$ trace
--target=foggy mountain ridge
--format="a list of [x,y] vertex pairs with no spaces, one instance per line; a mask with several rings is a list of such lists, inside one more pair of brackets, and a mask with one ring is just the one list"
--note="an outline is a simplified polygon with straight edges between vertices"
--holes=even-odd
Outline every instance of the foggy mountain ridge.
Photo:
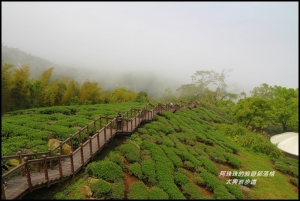
[[172,79],[170,74],[159,74],[159,72],[151,72],[150,70],[130,71],[126,71],[126,69],[122,69],[117,72],[107,69],[93,69],[86,67],[73,67],[63,66],[52,62],[46,59],[26,53],[18,48],[12,48],[2,44],[2,50],[1,55],[3,64],[4,63],[12,64],[15,68],[19,68],[20,66],[30,64],[30,78],[39,79],[44,71],[52,67],[54,67],[51,78],[60,80],[66,77],[72,79],[80,84],[87,80],[93,82],[97,82],[102,90],[111,91],[118,88],[125,88],[134,92],[145,91],[153,98],[159,98],[164,91],[168,88],[172,89],[172,93],[176,94],[176,89],[181,86],[180,80]]

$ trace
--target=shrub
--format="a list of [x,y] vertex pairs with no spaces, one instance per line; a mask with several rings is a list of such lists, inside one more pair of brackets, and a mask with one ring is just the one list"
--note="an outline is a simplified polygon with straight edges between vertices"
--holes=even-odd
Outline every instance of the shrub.
[[182,187],[184,194],[187,194],[188,195],[188,199],[203,199],[203,195],[201,190],[196,186],[193,183],[189,182],[185,184]]
[[95,177],[99,179],[103,179],[107,181],[116,181],[123,177],[123,173],[122,168],[115,163],[107,160],[102,161],[94,162],[93,162],[87,165],[86,172],[89,176],[91,176]]
[[142,181],[137,181],[139,182],[134,182],[136,183],[131,184],[128,195],[127,194],[128,199],[148,199],[149,197],[149,192],[146,186]]
[[232,199],[232,198],[225,187],[223,186],[216,186],[218,187],[214,188],[213,192],[214,194],[214,198],[217,199],[222,199],[220,200],[228,199]]
[[140,149],[136,146],[134,144],[128,143],[124,143],[126,144],[123,144],[119,147],[117,148],[122,151],[123,155],[130,163],[139,162],[140,160]]
[[182,186],[188,182],[189,182],[189,178],[184,174],[180,172],[176,172],[174,176],[174,180],[177,185]]
[[215,188],[216,188],[221,185],[222,187],[223,183],[212,174],[208,172],[203,172],[199,174],[201,175],[200,176],[204,179],[206,186],[207,189],[213,192]]
[[215,164],[216,163],[214,163],[208,159],[204,157],[200,156],[202,157],[197,158],[200,160],[198,161],[201,161],[205,169],[212,173],[213,174],[217,176],[218,174],[218,170]]
[[116,182],[111,184],[111,193],[110,198],[113,199],[117,199],[119,200],[124,199],[125,195],[124,197],[125,191],[125,185],[123,179],[120,179],[120,180]]
[[297,188],[298,186],[298,178],[293,177],[293,178],[290,179],[291,183],[295,185]]
[[110,184],[104,180],[100,179],[97,182],[93,183],[90,184],[90,187],[93,193],[93,197],[94,196],[98,198],[103,197],[101,196],[105,196],[105,197],[110,193],[111,189]]
[[134,164],[129,165],[128,169],[130,174],[135,176],[139,179],[141,180],[143,176],[141,166],[139,163],[135,162]]
[[164,200],[169,199],[169,195],[162,189],[158,187],[155,186],[153,187],[149,190],[149,199],[152,200]]
[[228,164],[229,164],[234,168],[239,168],[241,165],[241,161],[239,159],[228,153],[223,153],[223,154],[226,159]]
[[240,200],[243,199],[244,196],[241,190],[240,190],[238,185],[226,184],[225,186],[231,194],[235,196],[237,200],[238,199]]
[[194,178],[195,182],[199,185],[201,186],[205,186],[206,184],[205,180],[203,178],[199,176],[198,176]]

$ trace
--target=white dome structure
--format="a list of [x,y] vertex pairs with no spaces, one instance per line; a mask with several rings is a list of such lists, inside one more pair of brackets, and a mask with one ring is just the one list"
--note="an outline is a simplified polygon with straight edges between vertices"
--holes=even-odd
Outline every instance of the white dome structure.
[[280,149],[289,155],[295,157],[293,158],[298,158],[299,152],[299,144],[298,142],[299,138],[299,134],[294,132],[286,132],[284,133],[275,135],[270,138],[270,141],[274,144]]

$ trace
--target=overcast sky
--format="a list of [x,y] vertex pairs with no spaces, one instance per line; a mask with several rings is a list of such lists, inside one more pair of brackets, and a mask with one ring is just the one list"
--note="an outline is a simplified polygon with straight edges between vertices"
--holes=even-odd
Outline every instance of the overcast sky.
[[234,84],[242,91],[250,90],[257,86],[266,83],[272,86],[277,85],[289,88],[298,88],[299,46],[299,5],[297,1],[289,2],[156,2],[6,2],[2,2],[2,40],[3,44],[51,61],[57,64],[97,69],[101,72],[109,70],[113,71],[134,72],[147,71],[161,73],[178,80],[183,84],[188,84],[192,82],[191,77],[197,70],[212,70],[220,74],[223,69],[232,69],[228,78],[228,84]]

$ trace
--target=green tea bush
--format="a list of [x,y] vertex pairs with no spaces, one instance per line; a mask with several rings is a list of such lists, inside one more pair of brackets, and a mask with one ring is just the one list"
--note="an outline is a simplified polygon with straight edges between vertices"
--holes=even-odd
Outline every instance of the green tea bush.
[[176,168],[181,167],[183,163],[180,157],[172,151],[173,150],[168,147],[164,145],[161,145],[161,147],[165,153],[166,155],[172,162]]
[[94,183],[90,183],[89,188],[90,186],[91,191],[93,192],[93,196],[97,198],[101,198],[103,196],[107,197],[111,191],[111,187],[109,183],[104,180],[100,179],[98,181]]
[[156,170],[155,166],[156,166],[155,162],[151,159],[147,159],[149,160],[143,160],[141,163],[141,168],[143,173],[144,179],[146,183],[150,183],[151,185],[155,185],[157,184],[156,175]]
[[244,198],[244,196],[241,190],[240,190],[238,185],[226,184],[225,186],[231,194],[235,196],[236,199],[240,200]]
[[122,144],[119,148],[118,146],[118,150],[120,150],[125,158],[125,159],[131,163],[138,162],[140,161],[140,157],[141,153],[140,149],[136,146],[130,143],[124,143],[126,144]]
[[210,157],[213,161],[220,163],[225,163],[226,161],[226,160],[223,155],[223,154],[213,147],[209,146],[206,146],[205,150],[206,152]]
[[232,155],[228,153],[223,153],[223,154],[226,159],[228,164],[232,166],[233,168],[237,168],[241,167],[241,161],[239,159]]
[[205,157],[202,156],[198,158],[199,162],[200,160],[203,165],[203,167],[211,173],[217,176],[218,174],[218,170],[214,162],[213,162]]
[[233,199],[231,195],[228,192],[226,188],[222,185],[220,186],[215,187],[213,191],[214,195],[214,198],[217,199],[224,200]]
[[196,166],[191,162],[189,161],[184,161],[183,166],[185,168],[191,171],[195,171]]
[[220,180],[216,178],[216,176],[208,172],[203,172],[198,175],[203,178],[206,184],[206,188],[211,191],[213,192],[215,188],[219,187],[217,186],[222,186],[223,184]]
[[290,179],[291,183],[295,185],[297,188],[298,186],[299,179],[294,177]]
[[156,186],[155,186],[149,189],[149,200],[164,200],[169,199],[169,195],[162,189]]
[[159,181],[158,186],[158,187],[162,189],[167,193],[168,193],[169,197],[169,199],[175,200],[182,199],[186,199],[184,195],[182,193],[178,188],[174,182],[170,181]]
[[107,198],[110,199],[121,200],[125,198],[125,185],[123,179],[121,179],[117,181],[116,182],[111,184],[111,193],[109,197]]
[[134,176],[136,176],[140,181],[143,177],[143,173],[142,172],[141,165],[138,163],[136,162],[134,163],[130,165],[129,165],[128,169],[130,174]]
[[102,160],[104,161],[93,162],[87,165],[86,169],[86,173],[90,176],[95,177],[99,179],[103,179],[107,181],[116,181],[123,177],[123,172],[121,167],[115,163],[107,160]]
[[202,191],[196,186],[192,183],[190,182],[188,182],[182,186],[183,193],[186,195],[187,195],[187,199],[203,199],[204,197]]
[[175,185],[176,183],[178,186],[182,186],[188,182],[189,182],[189,178],[183,173],[179,172],[176,172],[174,176]]
[[164,136],[162,137],[163,141],[163,145],[165,145],[169,147],[174,147],[174,143],[168,136]]
[[125,160],[123,156],[121,156],[119,152],[113,151],[111,151],[107,157],[107,159],[108,159],[113,162],[120,166],[123,170],[125,167],[124,160]]
[[128,195],[127,194],[128,199],[138,199],[140,200],[149,199],[149,192],[146,186],[142,181],[137,181],[139,182],[136,182],[132,184],[131,184]]
[[201,177],[200,176],[196,176],[194,179],[197,184],[201,186],[206,186],[206,184],[205,180]]

